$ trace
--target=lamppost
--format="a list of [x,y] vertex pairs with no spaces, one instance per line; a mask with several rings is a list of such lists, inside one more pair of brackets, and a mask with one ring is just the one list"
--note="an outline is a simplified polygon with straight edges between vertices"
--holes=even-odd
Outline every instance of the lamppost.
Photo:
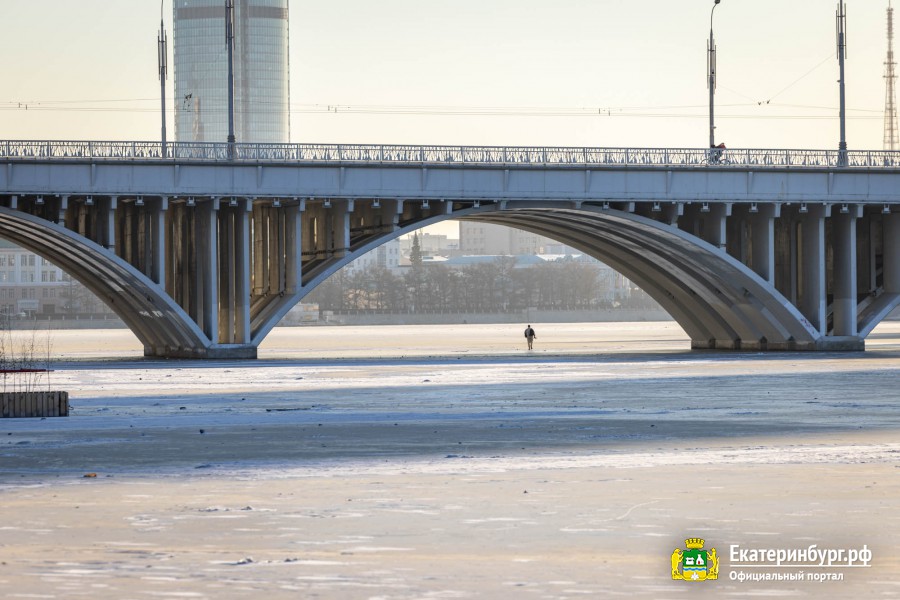
[[226,35],[227,55],[227,82],[228,104],[228,125],[229,127],[227,140],[228,158],[233,160],[235,148],[234,111],[234,69],[233,65],[234,39],[234,0],[226,0],[225,4],[226,10],[226,26],[225,31]]
[[714,4],[711,11],[710,22],[710,35],[708,45],[708,77],[709,99],[709,128],[710,148],[715,147],[714,103],[714,99],[716,84],[716,50],[713,31],[713,16],[716,7],[722,0],[714,0]]
[[160,29],[158,37],[158,66],[161,89],[161,151],[163,159],[167,157],[166,113],[166,89],[167,67],[167,43],[163,17],[163,3],[161,0],[161,14]]
[[840,108],[839,112],[840,130],[839,150],[838,161],[840,166],[847,166],[846,116],[845,71],[846,45],[846,6],[844,0],[840,0],[836,14],[837,53],[839,64],[839,96]]

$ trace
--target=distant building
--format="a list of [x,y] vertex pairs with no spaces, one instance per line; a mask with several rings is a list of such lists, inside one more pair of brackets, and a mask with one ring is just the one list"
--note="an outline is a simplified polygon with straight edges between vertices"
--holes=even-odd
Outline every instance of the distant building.
[[396,238],[386,243],[360,257],[348,264],[345,271],[349,274],[374,268],[383,268],[395,272],[400,265],[401,257],[400,241]]
[[459,245],[461,253],[468,255],[505,255],[538,254],[546,252],[549,246],[554,244],[556,248],[562,247],[559,243],[540,235],[499,225],[476,222],[460,221],[460,232]]
[[103,303],[79,283],[73,280],[60,269],[41,257],[8,241],[0,239],[0,315],[14,316],[19,315],[31,316],[74,315],[104,315],[112,313]]
[[531,267],[546,262],[546,259],[533,254],[514,255],[513,256],[503,255],[467,255],[455,257],[445,260],[441,264],[447,267],[457,269],[462,269],[481,264],[491,264],[501,259],[507,259],[511,258],[515,261],[513,267],[516,269]]
[[[442,234],[432,234],[420,231],[414,234],[418,236],[421,253],[426,256],[449,256],[458,252],[459,246],[459,241]],[[401,254],[407,257],[410,253],[413,240],[413,235],[405,236],[401,239]]]
[[[289,113],[288,0],[235,0],[234,100],[235,104],[235,133],[237,142],[283,143],[290,141]],[[225,2],[221,0],[174,0],[174,40],[176,139],[183,142],[225,142],[228,134],[227,57],[225,31]]]
[[592,266],[597,271],[598,285],[603,294],[597,299],[611,303],[617,302],[630,297],[634,286],[628,279],[607,265],[585,254],[521,254],[512,256],[506,255],[465,255],[442,260],[439,264],[452,269],[464,269],[481,264],[490,264],[504,258],[515,260],[513,269],[524,269],[547,263],[553,263],[559,261],[572,261]]

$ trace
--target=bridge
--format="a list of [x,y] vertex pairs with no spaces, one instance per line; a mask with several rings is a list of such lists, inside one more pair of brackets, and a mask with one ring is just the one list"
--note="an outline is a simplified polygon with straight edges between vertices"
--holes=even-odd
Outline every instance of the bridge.
[[0,141],[0,236],[49,259],[100,297],[136,333],[149,357],[255,357],[258,345],[291,307],[340,267],[391,239],[449,218],[508,225],[559,240],[608,264],[642,287],[685,329],[695,349],[813,350],[861,350],[870,331],[900,303],[900,153],[875,151],[493,147],[362,145],[27,141]]

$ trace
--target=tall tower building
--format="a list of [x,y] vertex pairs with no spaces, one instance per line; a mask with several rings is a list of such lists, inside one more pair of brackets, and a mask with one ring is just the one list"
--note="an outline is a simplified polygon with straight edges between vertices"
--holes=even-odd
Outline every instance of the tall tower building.
[[[235,22],[234,77],[235,133],[237,142],[287,143],[290,139],[289,120],[289,47],[288,0],[235,0],[234,18]],[[225,142],[228,134],[227,52],[225,28],[225,0],[173,0],[176,130],[176,141]]]

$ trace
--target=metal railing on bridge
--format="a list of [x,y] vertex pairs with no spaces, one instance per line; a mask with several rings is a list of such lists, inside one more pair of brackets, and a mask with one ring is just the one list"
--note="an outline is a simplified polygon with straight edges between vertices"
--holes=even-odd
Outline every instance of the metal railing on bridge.
[[328,144],[208,143],[182,142],[162,144],[158,142],[132,141],[0,141],[0,160],[54,160],[207,162],[388,164],[502,166],[614,167],[633,166],[737,167],[830,168],[900,168],[900,151],[849,151],[842,153],[836,150],[768,149],[592,148],[564,147],[503,147]]

